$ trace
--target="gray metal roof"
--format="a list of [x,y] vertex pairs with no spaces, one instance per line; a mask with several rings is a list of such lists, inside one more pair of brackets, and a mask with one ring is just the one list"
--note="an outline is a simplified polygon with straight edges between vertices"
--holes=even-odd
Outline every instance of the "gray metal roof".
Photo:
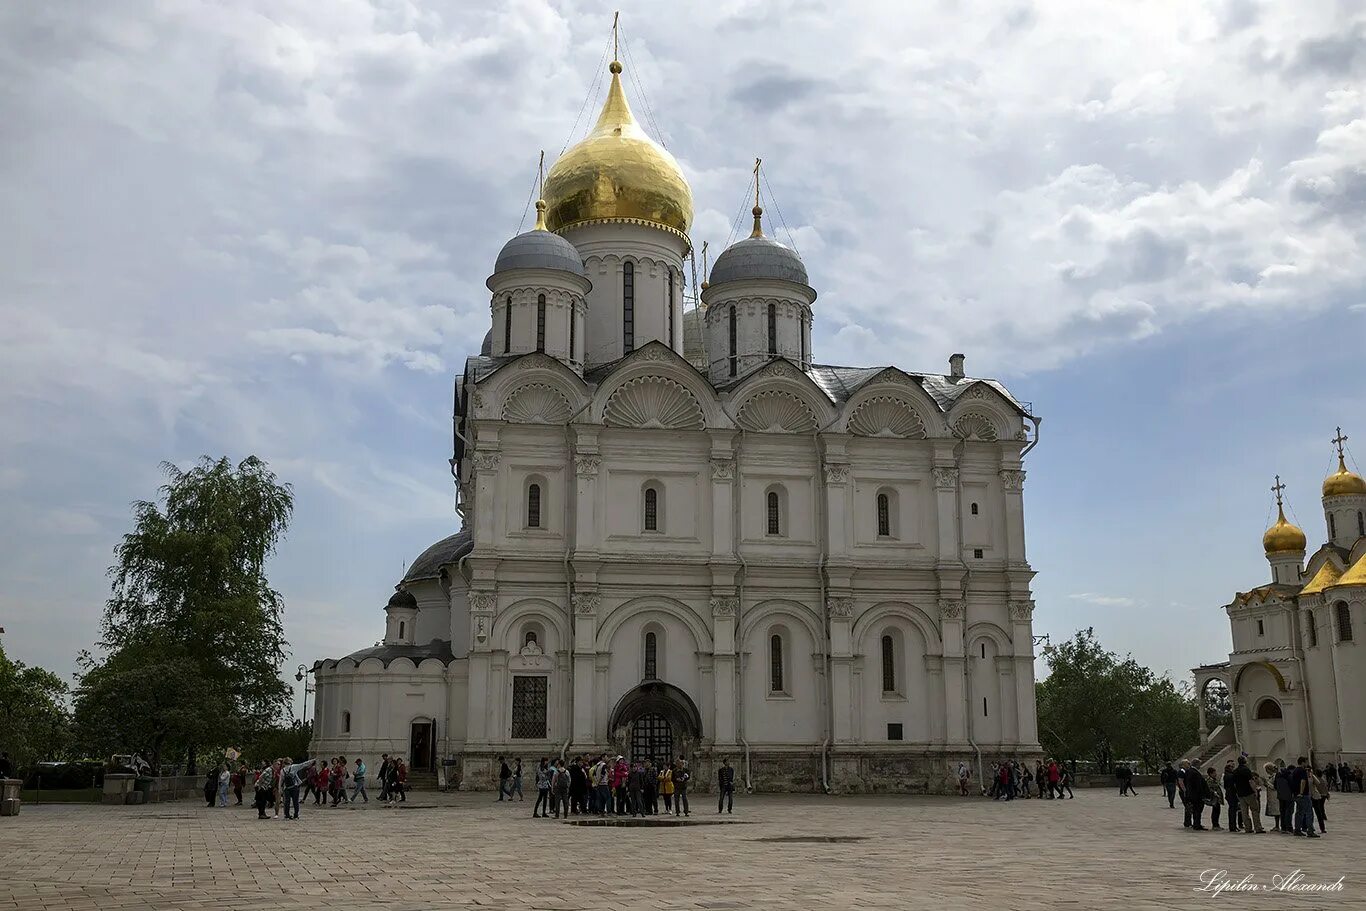
[[342,660],[352,660],[358,664],[369,658],[379,658],[385,667],[398,658],[408,658],[416,665],[429,658],[435,658],[448,665],[455,658],[449,640],[433,640],[425,645],[379,645],[357,651],[347,655],[340,659],[323,659],[314,664],[315,669],[320,666],[329,668],[334,667]]
[[439,577],[441,568],[456,561],[473,550],[474,544],[472,534],[466,527],[460,531],[431,545],[415,559],[402,580],[406,582]]
[[493,352],[493,332],[490,328],[482,340],[480,352],[480,356],[491,356]]
[[398,590],[390,598],[387,605],[391,607],[412,608],[418,608],[416,597],[406,590]]
[[747,238],[732,245],[721,254],[713,265],[709,279],[710,285],[715,286],[727,282],[746,279],[777,279],[796,283],[809,287],[807,271],[796,251],[768,237],[761,236]]
[[516,236],[507,242],[498,255],[494,270],[495,274],[515,269],[549,269],[569,272],[587,278],[581,257],[574,245],[561,236],[542,230],[533,230]]

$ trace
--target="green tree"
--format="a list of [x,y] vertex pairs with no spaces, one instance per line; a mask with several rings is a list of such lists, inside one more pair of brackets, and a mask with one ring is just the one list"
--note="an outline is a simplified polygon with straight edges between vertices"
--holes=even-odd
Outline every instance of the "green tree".
[[[203,458],[189,471],[163,464],[168,482],[159,489],[159,501],[134,503],[134,528],[115,549],[112,592],[104,614],[102,643],[108,657],[101,662],[89,661],[79,687],[77,709],[81,730],[96,743],[149,752],[157,763],[169,748],[186,757],[193,772],[197,746],[235,742],[279,722],[287,713],[289,691],[279,674],[285,651],[282,598],[268,583],[264,568],[286,530],[294,507],[291,486],[280,484],[264,462],[252,456],[235,466],[227,459]],[[120,709],[110,718],[99,718],[98,709]]]
[[1154,680],[1142,695],[1136,727],[1139,733],[1137,755],[1149,771],[1156,769],[1166,760],[1177,758],[1199,742],[1197,705],[1189,692],[1188,685],[1177,686],[1165,675]]
[[0,643],[0,750],[8,752],[17,770],[37,761],[63,759],[69,743],[68,687],[57,675],[42,668],[26,666],[23,662],[9,660]]

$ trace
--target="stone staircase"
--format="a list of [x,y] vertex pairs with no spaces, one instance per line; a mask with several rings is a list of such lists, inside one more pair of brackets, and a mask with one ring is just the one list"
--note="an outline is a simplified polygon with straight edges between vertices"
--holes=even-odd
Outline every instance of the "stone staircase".
[[1206,768],[1211,765],[1221,765],[1226,759],[1239,753],[1233,738],[1233,730],[1231,725],[1221,725],[1209,734],[1209,738],[1180,757],[1190,762],[1192,766]]

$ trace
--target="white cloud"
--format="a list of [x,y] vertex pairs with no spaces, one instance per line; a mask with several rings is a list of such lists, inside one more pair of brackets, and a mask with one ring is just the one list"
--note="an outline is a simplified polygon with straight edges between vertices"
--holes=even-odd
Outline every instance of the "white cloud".
[[1109,595],[1090,592],[1069,594],[1069,598],[1102,607],[1117,607],[1130,608],[1142,606],[1142,601],[1130,597]]

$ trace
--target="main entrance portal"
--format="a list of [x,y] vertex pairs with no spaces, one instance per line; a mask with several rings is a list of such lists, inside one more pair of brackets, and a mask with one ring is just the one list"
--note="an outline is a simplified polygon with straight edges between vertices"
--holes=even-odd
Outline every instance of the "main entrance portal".
[[700,713],[691,698],[681,688],[656,680],[649,680],[630,690],[620,699],[609,720],[608,736],[624,750],[629,750],[631,760],[651,760],[658,766],[678,758],[699,745],[702,734]]
[[633,762],[637,760],[652,760],[656,767],[666,765],[675,758],[673,732],[669,722],[664,716],[656,713],[649,713],[640,716],[634,723],[631,734],[630,758]]

